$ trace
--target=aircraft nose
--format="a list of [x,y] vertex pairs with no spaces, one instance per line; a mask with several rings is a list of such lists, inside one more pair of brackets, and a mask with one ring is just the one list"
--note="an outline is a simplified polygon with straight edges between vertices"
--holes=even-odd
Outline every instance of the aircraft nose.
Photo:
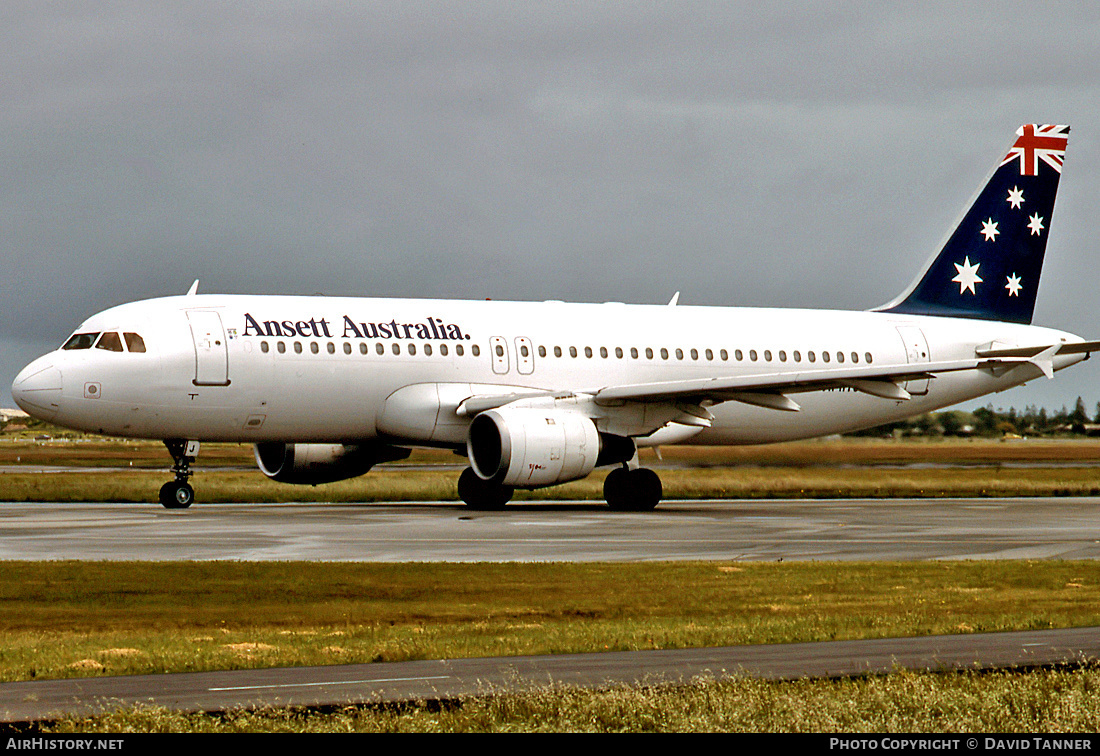
[[62,373],[48,358],[39,358],[28,365],[19,373],[12,384],[11,393],[18,406],[32,416],[44,420],[51,420],[57,414],[62,390]]

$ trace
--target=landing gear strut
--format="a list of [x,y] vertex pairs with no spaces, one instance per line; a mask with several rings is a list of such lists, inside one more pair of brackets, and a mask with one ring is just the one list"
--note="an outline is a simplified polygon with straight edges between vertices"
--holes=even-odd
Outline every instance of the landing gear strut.
[[646,468],[629,469],[626,464],[610,471],[604,481],[604,497],[611,509],[618,511],[649,511],[654,509],[662,498],[663,488],[660,478],[653,470]]
[[503,509],[514,494],[514,488],[494,482],[481,479],[472,468],[465,468],[461,474],[458,483],[458,494],[469,509],[486,511]]
[[173,509],[181,509],[189,507],[194,502],[194,491],[188,480],[193,474],[189,466],[194,462],[199,450],[199,441],[165,440],[165,444],[174,461],[172,469],[176,479],[163,485],[159,494],[160,503],[166,508]]

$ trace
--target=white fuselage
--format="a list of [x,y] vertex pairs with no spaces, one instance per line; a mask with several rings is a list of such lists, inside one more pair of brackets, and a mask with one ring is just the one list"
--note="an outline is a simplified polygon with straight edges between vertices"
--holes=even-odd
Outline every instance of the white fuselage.
[[[141,301],[112,308],[89,318],[76,333],[137,333],[146,350],[58,349],[27,366],[13,386],[14,397],[31,413],[68,427],[127,437],[248,442],[280,441],[345,443],[378,438],[397,444],[461,446],[469,418],[454,414],[454,405],[465,397],[500,387],[584,393],[611,386],[873,365],[882,366],[974,358],[976,348],[993,343],[1006,346],[1077,342],[1079,337],[1051,329],[990,321],[863,312],[712,307],[270,296],[198,295]],[[736,401],[714,403],[710,426],[636,437],[639,443],[745,444],[808,438],[873,426],[1003,390],[1042,375],[1027,365],[1007,371],[965,370],[907,383],[910,400],[892,400],[847,388],[798,394],[799,411],[786,412]],[[1078,354],[1055,357],[1053,368],[1060,369],[1084,358]],[[429,395],[405,389],[429,385]]]

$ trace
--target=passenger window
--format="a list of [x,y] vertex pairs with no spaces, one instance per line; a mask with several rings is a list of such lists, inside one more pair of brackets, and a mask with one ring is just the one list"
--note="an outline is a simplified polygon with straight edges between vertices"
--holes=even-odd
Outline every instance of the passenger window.
[[431,356],[432,354],[432,348],[431,344],[425,344],[424,347],[424,352],[425,356]]
[[295,353],[300,354],[301,354],[303,350],[301,342],[294,342],[293,347]]
[[726,349],[722,349],[719,353],[721,361],[728,361],[728,353]]
[[647,359],[653,359],[654,355],[652,348],[646,348],[645,350],[645,354]]
[[455,349],[456,353],[456,356],[464,356],[464,346],[460,344],[456,345]]
[[[343,347],[344,354],[351,355],[353,350],[350,342],[344,342]],[[360,344],[361,348],[365,354],[365,344]]]
[[632,347],[630,350],[631,358],[634,359],[638,359],[639,357],[639,353],[637,348]]
[[661,358],[665,360],[669,359],[669,353],[667,349],[668,348],[661,348],[660,353]]
[[91,348],[100,333],[86,333],[84,334],[74,334],[65,344],[62,348],[64,350],[78,350]]
[[675,351],[676,358],[681,361],[684,357],[684,353],[682,349],[678,348]]
[[472,356],[480,356],[480,345],[474,344],[471,349]]
[[146,348],[143,338],[139,334],[133,333],[124,333],[124,337],[126,344],[127,350],[132,353],[146,353]]
[[376,344],[376,353],[379,355],[384,355],[385,350],[384,349],[384,345],[380,342]]
[[690,350],[690,355],[692,360],[698,360],[698,350],[694,348]]
[[560,346],[555,346],[553,350],[554,356],[559,358],[562,357],[562,351]]
[[570,348],[569,346],[569,353],[571,357],[576,358],[578,355],[577,350],[575,347],[571,346]]
[[105,332],[101,337],[96,345],[96,348],[116,352],[123,352],[122,342],[118,334],[114,332]]
[[335,354],[335,346],[332,342],[328,342],[327,345],[327,352],[330,354]]
[[310,345],[310,349],[313,354],[318,354],[319,352],[319,346],[317,342],[311,342]]
[[260,345],[261,350],[264,354],[268,353],[270,348],[268,342],[264,341],[262,341]]
[[443,357],[448,355],[448,345],[444,344],[439,345],[440,353]]

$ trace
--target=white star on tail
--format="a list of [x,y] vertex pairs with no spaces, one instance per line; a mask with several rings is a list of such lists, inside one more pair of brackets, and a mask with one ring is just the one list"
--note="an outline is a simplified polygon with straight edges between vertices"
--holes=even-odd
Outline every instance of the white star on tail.
[[1007,283],[1005,287],[1008,291],[1010,296],[1017,296],[1022,287],[1021,282],[1021,278],[1014,273],[1006,277]]
[[999,223],[993,222],[991,218],[981,223],[983,227],[981,232],[985,237],[985,241],[995,241],[997,234],[1000,233],[997,227]]
[[1043,222],[1043,218],[1039,217],[1037,213],[1029,217],[1028,227],[1031,231],[1031,235],[1039,235],[1044,228]]
[[1014,189],[1009,190],[1007,200],[1012,208],[1018,209],[1024,203],[1023,191],[1017,187],[1012,188]]
[[972,294],[976,294],[975,284],[983,282],[982,278],[978,277],[977,273],[981,263],[973,264],[972,266],[967,255],[963,264],[954,264],[959,274],[951,280],[960,284],[960,296],[967,290]]

